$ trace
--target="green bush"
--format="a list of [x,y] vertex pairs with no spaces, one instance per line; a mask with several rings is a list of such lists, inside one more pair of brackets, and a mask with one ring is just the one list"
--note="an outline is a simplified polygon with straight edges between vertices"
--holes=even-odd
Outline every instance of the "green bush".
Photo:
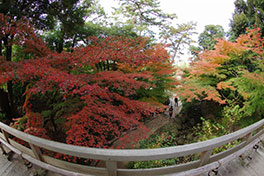
[[[228,127],[224,125],[226,123],[221,123],[212,121],[210,120],[206,120],[203,118],[201,118],[202,122],[202,124],[197,124],[197,126],[193,128],[196,132],[197,136],[198,137],[196,142],[204,141],[207,140],[222,136],[232,132]],[[241,140],[239,139],[225,145],[218,147],[213,150],[212,154],[216,154],[222,152],[235,146],[241,143]]]
[[6,117],[7,116],[3,113],[0,113],[0,122],[3,122]]
[[[174,124],[170,124],[164,127],[163,128],[159,133],[152,135],[147,139],[142,140],[139,142],[141,150],[142,149],[147,149],[160,148],[176,146],[179,139],[179,133],[173,131]],[[198,159],[197,155],[189,155],[191,156],[173,158],[169,159],[159,160],[147,161],[131,162],[128,164],[128,168],[135,169],[142,169],[149,168],[164,167],[179,164],[184,163]]]

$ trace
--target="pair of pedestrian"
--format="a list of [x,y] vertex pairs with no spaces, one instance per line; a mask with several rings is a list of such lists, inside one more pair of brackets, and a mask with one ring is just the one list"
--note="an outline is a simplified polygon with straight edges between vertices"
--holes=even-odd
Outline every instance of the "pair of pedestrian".
[[169,108],[168,109],[169,115],[172,119],[174,116],[175,107],[176,109],[178,106],[178,101],[179,101],[177,97],[175,96],[171,97],[163,104],[168,105]]

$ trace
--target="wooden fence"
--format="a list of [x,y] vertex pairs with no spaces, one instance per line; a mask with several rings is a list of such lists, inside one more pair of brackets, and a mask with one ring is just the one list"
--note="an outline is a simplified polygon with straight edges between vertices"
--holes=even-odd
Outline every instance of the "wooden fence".
[[[82,176],[86,175],[115,176],[127,176],[134,175],[138,176],[155,175],[167,175],[171,174],[176,175],[197,175],[214,169],[242,154],[247,150],[255,145],[264,138],[264,119],[263,119],[250,126],[227,135],[201,142],[195,143],[172,147],[153,149],[103,149],[83,147],[66,144],[48,140],[27,134],[12,128],[0,122],[0,145],[2,150],[4,150],[3,144],[4,145],[11,150],[30,162],[43,168],[62,175],[69,175]],[[157,160],[173,158],[185,156],[199,153],[200,158],[199,160],[172,166],[147,169],[122,169],[117,167],[118,162],[140,161]],[[78,157],[105,161],[107,167],[103,168],[87,166],[68,162],[53,158],[42,153],[43,149],[51,151]],[[238,139],[242,139],[241,143],[232,148],[218,154],[212,155],[214,149],[229,143]],[[28,143],[30,147],[26,147],[12,140],[12,135]]]

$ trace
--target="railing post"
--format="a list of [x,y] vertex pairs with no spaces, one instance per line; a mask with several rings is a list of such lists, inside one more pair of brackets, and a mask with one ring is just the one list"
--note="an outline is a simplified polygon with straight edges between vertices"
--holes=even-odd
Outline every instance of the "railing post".
[[[2,143],[0,141],[0,147],[2,151],[3,154],[6,155],[7,155],[7,153],[4,148]],[[1,128],[1,132],[4,134],[2,129]],[[5,138],[6,138],[6,137],[5,136]]]
[[243,140],[247,142],[246,143],[245,145],[249,144],[251,137],[252,139],[253,132],[248,133],[246,136],[245,136]]
[[117,161],[106,161],[106,167],[108,171],[108,176],[117,176]]
[[[3,149],[3,154],[7,154],[8,156],[7,158],[10,162],[12,158],[14,154],[14,153],[15,152],[11,151],[7,153],[2,146],[2,143],[1,146],[2,151]],[[7,143],[11,145],[11,144],[9,140],[9,132],[8,134],[5,130],[1,129],[2,132]]]
[[209,160],[213,150],[207,150],[209,151],[205,151],[201,153],[200,162],[199,167],[207,164]]
[[1,128],[2,134],[3,132],[4,137],[8,144],[10,144],[9,138],[9,134],[5,131],[2,129]]
[[0,147],[2,151],[3,155],[7,155],[7,153],[4,148],[2,143],[0,141]]
[[40,148],[30,143],[29,144],[36,158],[37,159],[41,161],[43,161],[42,157],[42,153],[40,149]]

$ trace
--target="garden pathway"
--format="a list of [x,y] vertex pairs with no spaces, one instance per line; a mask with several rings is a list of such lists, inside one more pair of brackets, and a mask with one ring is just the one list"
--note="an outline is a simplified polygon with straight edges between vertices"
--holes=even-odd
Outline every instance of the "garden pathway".
[[[154,120],[150,120],[145,123],[145,127],[150,130],[146,135],[145,137],[147,138],[151,135],[155,133],[164,126],[172,122],[172,118],[171,120],[167,115],[161,114],[163,115],[159,115],[156,117],[152,119]],[[134,141],[132,139],[135,138],[135,134],[136,136],[139,131],[136,129],[128,133],[123,136],[124,137],[127,139],[131,139],[130,141]],[[134,143],[132,142],[126,142],[125,148],[127,149],[130,148],[138,148],[139,146],[138,142],[134,147]],[[122,141],[118,140],[113,143],[113,147],[115,147],[119,145]]]

